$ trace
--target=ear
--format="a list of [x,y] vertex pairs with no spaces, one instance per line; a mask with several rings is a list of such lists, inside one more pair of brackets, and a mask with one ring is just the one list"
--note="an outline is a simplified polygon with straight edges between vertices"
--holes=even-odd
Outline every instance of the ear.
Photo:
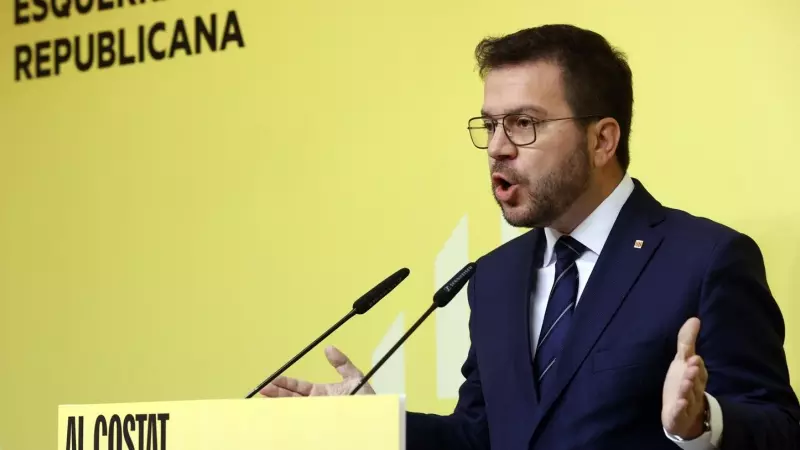
[[614,119],[609,117],[605,117],[590,127],[590,132],[594,137],[589,141],[593,143],[592,155],[595,167],[603,167],[615,160],[616,152],[620,137],[620,124]]

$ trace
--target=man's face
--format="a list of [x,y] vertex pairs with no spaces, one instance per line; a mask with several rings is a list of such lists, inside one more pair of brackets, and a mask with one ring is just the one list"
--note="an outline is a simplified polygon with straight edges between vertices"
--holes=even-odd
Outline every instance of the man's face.
[[498,117],[498,124],[489,142],[488,152],[492,185],[495,197],[510,225],[524,227],[541,227],[549,225],[563,214],[588,187],[593,163],[589,157],[586,133],[575,120],[562,120],[535,124],[536,138],[534,143],[518,147],[507,138],[499,116],[512,113],[528,114],[535,120],[570,117],[574,115],[565,98],[560,68],[550,62],[535,62],[500,68],[492,70],[485,76],[483,115]]

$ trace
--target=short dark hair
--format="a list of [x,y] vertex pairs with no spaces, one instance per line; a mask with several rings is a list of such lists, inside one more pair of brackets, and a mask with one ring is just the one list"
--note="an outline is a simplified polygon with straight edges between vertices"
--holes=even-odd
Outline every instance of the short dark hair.
[[560,66],[567,102],[575,115],[602,115],[613,118],[620,124],[621,134],[616,154],[623,171],[627,171],[630,162],[629,141],[632,117],[633,101],[632,74],[624,53],[610,45],[608,41],[598,33],[571,25],[553,24],[524,29],[502,37],[487,37],[476,46],[475,55],[482,78],[492,69],[529,62],[550,61]]

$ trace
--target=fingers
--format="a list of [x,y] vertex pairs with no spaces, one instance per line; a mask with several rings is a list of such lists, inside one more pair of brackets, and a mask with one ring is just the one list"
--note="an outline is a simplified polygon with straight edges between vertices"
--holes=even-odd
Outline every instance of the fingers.
[[707,383],[708,377],[708,372],[704,362],[703,358],[696,354],[687,361],[687,368],[692,369],[693,373],[696,372],[696,375],[699,381],[704,385]]
[[296,392],[286,389],[277,386],[273,384],[270,384],[260,391],[261,394],[267,397],[275,398],[280,397],[301,397],[302,395]]
[[683,408],[689,408],[694,405],[704,402],[705,391],[708,375],[703,359],[699,355],[691,356],[687,361],[687,365],[684,371],[683,377],[678,388],[678,399]]
[[694,388],[696,392],[703,395],[708,381],[708,372],[703,360],[698,354],[690,358],[687,362],[687,366],[684,377],[692,381]]
[[706,403],[705,392],[709,375],[702,357],[695,353],[695,343],[699,330],[699,320],[691,319],[684,324],[679,334],[678,349],[675,359],[671,364],[664,387],[664,403],[662,407],[662,424],[669,433],[674,434],[688,433],[694,434],[697,427],[697,420]]
[[284,376],[280,376],[259,392],[269,397],[277,397],[290,396],[289,393],[297,394],[297,396],[309,396],[314,385],[308,382]]
[[678,393],[679,399],[684,400],[689,404],[693,404],[695,401],[695,393],[694,384],[691,380],[685,379],[680,384]]
[[279,376],[273,383],[280,387],[300,394],[306,396],[310,393],[313,387],[313,384],[307,381],[287,377],[283,376]]
[[325,349],[325,355],[330,363],[344,379],[360,378],[363,377],[363,373],[350,361],[348,357],[334,346],[330,346]]
[[676,359],[685,360],[695,355],[696,340],[700,329],[700,321],[696,318],[691,318],[684,323],[678,334],[678,341]]
[[695,355],[695,356],[689,359],[689,369],[692,381],[693,381],[694,397],[696,402],[705,402],[705,390],[707,385],[708,373],[703,360],[700,356]]

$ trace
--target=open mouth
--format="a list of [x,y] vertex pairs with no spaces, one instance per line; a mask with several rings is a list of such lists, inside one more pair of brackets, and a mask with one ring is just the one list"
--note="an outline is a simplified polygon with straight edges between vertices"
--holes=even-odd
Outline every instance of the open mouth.
[[518,191],[518,184],[511,179],[499,173],[494,173],[492,176],[492,185],[496,199],[501,202],[511,204],[515,203],[515,199]]
[[505,191],[506,190],[510,189],[513,184],[507,178],[500,174],[492,174],[492,181],[495,188],[499,188]]

